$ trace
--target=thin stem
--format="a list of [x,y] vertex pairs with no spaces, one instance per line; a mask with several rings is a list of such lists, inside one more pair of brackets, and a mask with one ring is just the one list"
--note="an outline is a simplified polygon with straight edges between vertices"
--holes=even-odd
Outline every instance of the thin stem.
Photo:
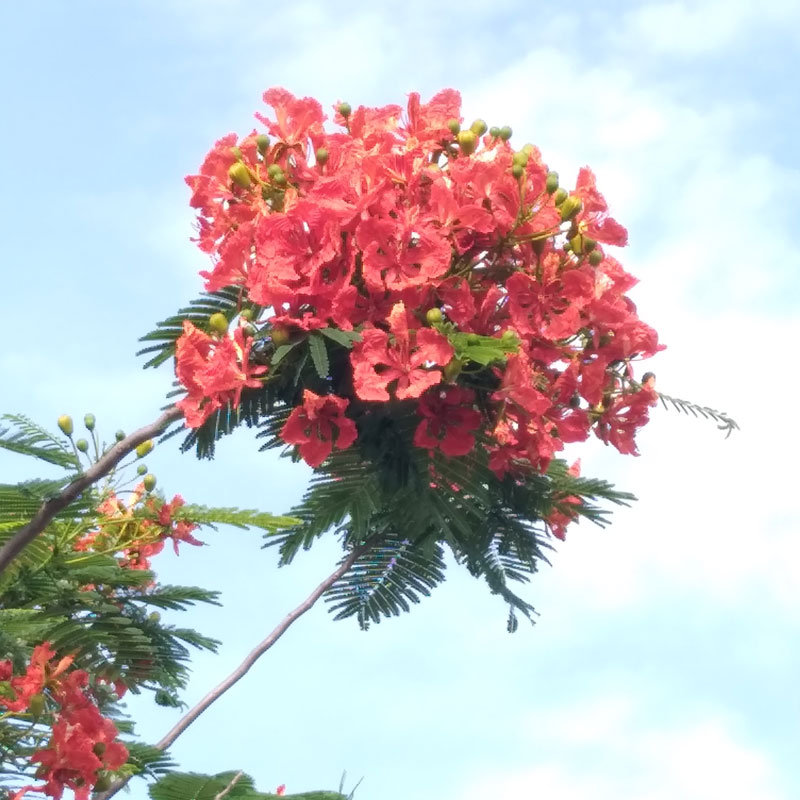
[[0,550],[0,575],[13,560],[48,526],[57,513],[65,509],[86,490],[113,470],[125,456],[134,451],[137,446],[161,433],[172,423],[182,417],[182,411],[173,405],[152,423],[139,429],[114,445],[83,473],[74,480],[57,495],[45,501],[29,523],[18,530]]
[[[176,724],[154,747],[161,751],[165,750],[175,742],[195,720],[245,675],[260,657],[270,649],[295,621],[312,608],[319,598],[337,581],[348,572],[358,559],[368,549],[369,541],[354,549],[334,572],[333,572],[314,589],[306,599],[286,616],[265,639],[256,646],[230,675],[213,689],[180,719]],[[106,792],[96,794],[93,800],[108,800],[127,784],[131,777],[116,781]]]

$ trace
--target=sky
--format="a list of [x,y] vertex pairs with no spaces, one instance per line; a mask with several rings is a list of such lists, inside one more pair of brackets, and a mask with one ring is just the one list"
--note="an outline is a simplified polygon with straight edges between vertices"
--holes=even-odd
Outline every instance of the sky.
[[[569,4],[463,0],[457,4],[297,2],[274,6],[253,0],[36,1],[0,4],[0,177],[0,299],[6,338],[0,342],[0,412],[22,412],[46,424],[92,411],[108,437],[154,419],[172,380],[168,369],[141,371],[136,339],[203,289],[197,273],[209,265],[193,244],[186,175],[195,172],[213,142],[228,131],[250,132],[265,89],[276,85],[331,105],[402,103],[411,90],[428,97],[446,86],[462,91],[465,117],[513,127],[515,143],[534,142],[566,186],[584,163],[592,166],[615,217],[628,227],[631,244],[619,257],[640,282],[631,295],[668,347],[652,363],[661,391],[729,412],[742,428],[727,440],[712,424],[659,408],[640,437],[641,458],[623,457],[593,441],[579,448],[585,474],[604,477],[640,498],[604,531],[585,523],[571,529],[552,560],[524,591],[539,613],[537,625],[506,634],[504,607],[483,585],[450,566],[446,583],[408,614],[361,633],[353,621],[333,622],[321,606],[302,618],[227,696],[198,720],[171,750],[184,769],[209,772],[243,768],[262,790],[336,788],[344,770],[358,800],[526,800],[545,797],[560,800],[792,800],[800,796],[800,689],[799,506],[796,487],[796,345],[800,331],[800,253],[792,227],[800,200],[800,93],[800,5],[794,0],[575,1]],[[205,537],[208,547],[163,554],[157,566],[161,580],[219,588],[225,606],[192,612],[180,620],[224,641],[220,654],[199,656],[185,698],[191,705],[217,683],[333,568],[339,554],[328,539],[281,571],[256,532],[221,530]],[[302,493],[310,472],[264,454],[244,430],[220,445],[215,461],[201,463],[166,443],[148,460],[161,486],[194,502],[285,512]],[[133,705],[143,738],[157,741],[178,717],[174,711]],[[3,456],[0,481],[22,480],[28,465]],[[142,781],[131,785],[131,800],[147,797]]]

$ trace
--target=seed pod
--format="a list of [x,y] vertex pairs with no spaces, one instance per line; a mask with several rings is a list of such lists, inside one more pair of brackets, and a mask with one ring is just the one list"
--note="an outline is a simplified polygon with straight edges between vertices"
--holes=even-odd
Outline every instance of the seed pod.
[[152,438],[143,442],[136,447],[135,452],[138,458],[143,458],[147,455],[153,450],[154,444]]
[[460,132],[461,128],[460,123],[458,119],[453,118],[447,121],[447,126],[451,133],[455,136]]
[[248,188],[251,186],[252,180],[249,170],[242,162],[238,161],[230,166],[228,173],[229,177],[234,184],[242,188]]
[[88,413],[84,415],[84,422],[85,426],[90,432],[94,430],[96,423],[96,419],[94,414]]
[[428,323],[432,325],[441,322],[443,319],[443,313],[438,307],[434,307],[429,309],[426,313],[426,319]]
[[225,334],[228,330],[228,321],[225,315],[220,312],[216,312],[209,317],[209,328],[214,332],[220,334]]
[[479,137],[486,133],[488,129],[488,125],[484,120],[479,118],[473,121],[469,129]]
[[559,178],[558,173],[554,172],[549,172],[547,175],[545,188],[548,194],[553,194],[559,187]]
[[456,136],[460,150],[463,155],[471,155],[477,147],[478,139],[477,135],[471,130],[463,130]]
[[144,478],[143,483],[145,489],[148,493],[153,491],[157,483],[157,479],[155,475],[151,474],[147,474]]
[[58,426],[61,430],[66,436],[71,437],[74,430],[74,425],[71,416],[67,415],[63,415],[58,418],[57,422]]
[[83,438],[76,440],[75,445],[80,452],[84,453],[88,452],[89,444],[87,440]]

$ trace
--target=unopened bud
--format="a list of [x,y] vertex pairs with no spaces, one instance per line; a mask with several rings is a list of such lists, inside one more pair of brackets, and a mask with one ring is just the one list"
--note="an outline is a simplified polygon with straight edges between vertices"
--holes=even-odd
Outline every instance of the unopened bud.
[[527,165],[529,159],[529,155],[523,151],[518,151],[513,153],[512,158],[512,164],[519,164],[523,166]]
[[566,199],[569,196],[567,190],[560,188],[553,195],[554,202],[556,206],[560,206]]
[[597,266],[601,263],[603,259],[603,255],[601,251],[595,249],[590,252],[588,260],[591,266]]
[[270,143],[270,139],[268,135],[264,134],[259,134],[255,140],[258,151],[263,155],[269,147]]
[[504,141],[508,141],[511,137],[513,132],[511,126],[504,126],[500,128],[499,137]]
[[277,326],[271,330],[270,335],[272,342],[276,347],[284,345],[289,343],[290,339],[289,331],[285,327]]
[[144,478],[143,483],[145,491],[152,492],[156,485],[157,481],[156,476],[152,474],[147,474]]
[[34,719],[38,719],[44,710],[45,704],[45,699],[44,694],[38,693],[30,696],[28,703],[28,709]]
[[316,150],[315,155],[316,161],[318,165],[323,166],[326,164],[329,158],[329,151],[325,147],[321,147]]
[[498,138],[500,135],[500,128],[496,126],[492,126],[489,130],[489,134],[494,138]]
[[469,129],[479,137],[486,133],[488,129],[488,125],[484,120],[479,118],[473,121]]
[[558,173],[554,172],[549,172],[547,175],[545,187],[548,194],[553,194],[559,187],[559,178]]
[[352,109],[349,103],[343,102],[337,106],[337,110],[340,115],[346,119],[351,115]]
[[148,467],[144,464],[140,464],[137,468],[137,474],[141,476],[146,474],[148,470]]
[[143,458],[147,455],[153,450],[154,444],[152,438],[143,442],[136,447],[135,452],[138,458]]
[[254,315],[253,310],[249,308],[244,308],[240,313],[240,317],[245,320],[249,322],[253,321]]
[[126,438],[126,435],[124,431],[120,430],[118,430],[115,434],[115,438],[118,442],[121,441]]
[[95,427],[96,423],[96,419],[94,414],[88,413],[84,415],[84,424],[88,431],[93,431]]
[[429,309],[426,313],[426,319],[428,323],[432,325],[441,322],[443,318],[443,314],[440,308],[435,307]]
[[455,381],[461,372],[463,365],[462,361],[454,358],[443,367],[443,376],[446,381],[451,382]]
[[578,214],[582,208],[582,201],[575,195],[569,195],[563,202],[561,205],[561,217],[562,221],[570,220]]
[[228,321],[225,315],[220,312],[216,312],[209,317],[209,328],[214,332],[220,334],[225,334],[228,330]]
[[67,415],[63,415],[58,418],[57,422],[58,426],[61,430],[66,436],[71,437],[74,430],[74,425],[71,416]]
[[238,161],[230,166],[228,173],[229,177],[234,184],[242,188],[250,188],[252,181],[250,173],[247,167],[242,162]]
[[514,178],[518,179],[522,177],[525,171],[525,167],[519,163],[514,163],[512,166],[511,171]]
[[454,136],[458,134],[461,130],[460,121],[457,119],[453,118],[447,121],[447,126],[450,131]]
[[80,452],[84,453],[88,452],[89,444],[87,440],[82,438],[75,441],[75,446]]
[[475,150],[477,146],[478,138],[474,131],[470,130],[465,130],[458,133],[457,137],[457,141],[462,154],[465,155],[471,155]]

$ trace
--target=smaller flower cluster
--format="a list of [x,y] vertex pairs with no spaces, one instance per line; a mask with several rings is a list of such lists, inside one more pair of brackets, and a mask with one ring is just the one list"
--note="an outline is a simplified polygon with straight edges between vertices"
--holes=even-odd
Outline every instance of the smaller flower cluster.
[[[87,800],[99,782],[107,781],[109,772],[116,771],[126,763],[128,756],[127,748],[117,740],[118,732],[114,723],[100,712],[89,687],[89,676],[85,670],[69,670],[73,660],[70,655],[56,660],[56,655],[50,644],[46,642],[34,648],[24,675],[14,675],[11,661],[0,661],[0,711],[29,715],[37,721],[45,710],[52,715],[52,731],[47,745],[34,753],[30,761],[40,765],[35,775],[43,784],[25,786],[14,795],[14,800],[19,800],[29,792],[38,792],[59,800],[66,789],[73,790],[76,800]],[[118,693],[124,692],[124,687],[117,686]]]
[[150,558],[162,552],[166,540],[172,540],[175,553],[179,553],[179,544],[183,542],[197,546],[203,545],[191,534],[200,527],[191,521],[175,518],[175,514],[184,504],[183,498],[176,494],[169,503],[146,493],[143,482],[137,486],[126,503],[112,491],[98,506],[98,511],[104,518],[97,530],[90,532],[75,545],[75,550],[112,553],[119,553],[121,565],[131,569],[150,570]]

